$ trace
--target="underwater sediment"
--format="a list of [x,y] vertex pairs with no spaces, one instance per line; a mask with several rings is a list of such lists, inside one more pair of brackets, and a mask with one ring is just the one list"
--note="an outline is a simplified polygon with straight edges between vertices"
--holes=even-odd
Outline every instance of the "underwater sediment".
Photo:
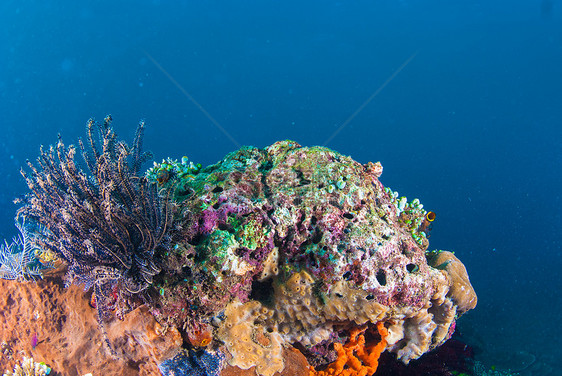
[[[43,225],[47,230],[38,235],[37,248],[46,248],[72,270],[66,281],[93,287],[99,323],[113,357],[126,357],[127,348],[146,351],[142,362],[156,364],[163,375],[229,375],[237,369],[256,375],[371,375],[377,370],[379,354],[387,351],[406,364],[444,343],[454,332],[456,319],[476,305],[476,296],[462,262],[449,251],[429,251],[428,235],[434,216],[416,199],[409,201],[381,184],[382,165],[378,163],[361,164],[326,147],[303,147],[292,141],[281,141],[265,148],[243,147],[212,166],[202,167],[184,159],[158,162],[143,176],[138,176],[136,165],[142,144],[136,140],[133,148],[118,146],[120,153],[104,149],[93,153],[87,165],[95,178],[89,180],[77,169],[74,174],[87,192],[81,196],[79,191],[66,198],[65,191],[79,190],[62,167],[58,178],[51,173],[59,170],[44,162],[47,172],[37,168],[27,180],[33,192],[20,214]],[[41,210],[53,210],[49,204],[37,205],[37,183],[48,186],[47,192],[59,192],[57,201],[68,215],[83,213],[79,220],[66,231],[50,230],[59,227],[56,221],[41,216]],[[132,335],[129,327],[126,341],[115,333],[119,323],[141,312],[151,335]],[[73,253],[68,237],[77,235],[94,244],[83,249],[89,256]],[[75,167],[73,154],[50,155],[54,166],[65,163]],[[108,121],[101,136],[116,139]],[[167,344],[155,354],[153,342]],[[104,166],[112,174],[100,174],[96,166]],[[117,162],[107,167],[111,157]]]

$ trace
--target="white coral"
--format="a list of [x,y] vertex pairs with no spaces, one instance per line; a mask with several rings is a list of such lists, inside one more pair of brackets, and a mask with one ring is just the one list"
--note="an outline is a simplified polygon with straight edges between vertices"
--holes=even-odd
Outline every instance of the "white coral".
[[33,358],[29,358],[24,356],[21,365],[16,365],[13,372],[7,371],[4,374],[4,376],[44,376],[50,373],[51,369],[42,362],[40,363],[35,362]]

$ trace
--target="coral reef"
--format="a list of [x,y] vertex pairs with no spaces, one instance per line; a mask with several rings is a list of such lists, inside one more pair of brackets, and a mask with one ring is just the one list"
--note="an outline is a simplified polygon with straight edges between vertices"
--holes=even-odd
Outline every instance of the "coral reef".
[[[130,360],[133,349],[146,355],[141,358],[165,375],[299,375],[371,375],[376,371],[380,355],[387,350],[405,365],[443,344],[454,332],[456,319],[476,305],[476,297],[463,264],[448,251],[429,251],[428,235],[436,214],[426,211],[418,199],[408,201],[381,183],[382,166],[379,162],[363,164],[324,147],[303,147],[292,141],[281,141],[265,148],[243,147],[212,166],[202,167],[184,159],[158,162],[141,177],[138,170],[148,154],[141,152],[143,124],[139,125],[133,147],[117,141],[108,117],[103,124],[88,123],[88,148],[80,141],[81,152],[91,175],[84,173],[74,162],[75,147],[66,148],[61,141],[38,158],[38,168],[29,163],[32,173],[24,175],[32,192],[18,216],[45,226],[34,242],[42,253],[51,252],[68,267],[67,281],[92,287],[99,320],[106,320],[106,340],[116,357]],[[94,135],[96,128],[103,146],[99,150]]]

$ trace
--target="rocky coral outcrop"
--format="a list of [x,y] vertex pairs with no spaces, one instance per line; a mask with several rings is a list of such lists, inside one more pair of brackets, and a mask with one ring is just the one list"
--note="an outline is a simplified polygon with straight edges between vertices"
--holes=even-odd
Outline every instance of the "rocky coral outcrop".
[[[263,149],[245,147],[228,155],[217,164],[180,176],[169,175],[167,180],[158,182],[173,198],[177,205],[175,243],[164,270],[165,279],[155,277],[155,285],[159,290],[152,311],[159,322],[175,326],[191,333],[203,325],[212,324],[213,341],[207,346],[226,352],[229,364],[244,368],[256,367],[256,374],[267,376],[283,369],[279,355],[283,346],[295,344],[302,349],[311,364],[322,365],[335,360],[333,342],[345,342],[351,331],[364,324],[371,330],[383,321],[389,333],[386,348],[407,364],[451,337],[457,317],[474,306],[462,292],[462,288],[472,289],[458,259],[445,261],[447,269],[427,262],[428,232],[435,215],[425,210],[418,199],[410,201],[382,185],[379,179],[383,169],[380,163],[361,164],[348,157],[323,147],[302,147],[293,141],[282,141]],[[160,166],[156,165],[151,173],[156,176]]]
[[[174,218],[166,221],[166,244],[148,260],[158,266],[132,304],[111,319],[100,320],[104,329],[100,332],[96,312],[89,303],[91,293],[74,286],[64,289],[60,270],[37,283],[0,282],[5,293],[0,297],[0,313],[5,323],[2,330],[2,364],[9,368],[22,351],[65,375],[103,374],[124,375],[146,375],[183,373],[211,376],[235,374],[270,376],[315,374],[315,369],[342,370],[346,363],[354,365],[344,374],[357,375],[375,372],[381,352],[390,351],[405,364],[444,343],[453,333],[457,318],[476,306],[476,296],[461,261],[449,252],[429,251],[428,233],[435,215],[425,210],[418,199],[409,201],[381,183],[381,163],[362,164],[324,147],[303,147],[292,141],[281,141],[266,148],[242,147],[214,165],[202,168],[183,158],[181,163],[168,159],[150,169],[146,175],[169,205]],[[104,343],[106,338],[116,358],[111,356]]]

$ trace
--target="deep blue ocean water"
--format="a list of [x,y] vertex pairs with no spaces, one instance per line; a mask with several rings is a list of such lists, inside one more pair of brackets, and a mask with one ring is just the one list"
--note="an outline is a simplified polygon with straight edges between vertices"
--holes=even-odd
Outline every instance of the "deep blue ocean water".
[[[40,144],[55,144],[59,132],[68,144],[83,136],[87,119],[112,114],[117,133],[130,140],[140,118],[148,123],[144,146],[154,152],[156,159],[185,156],[204,165],[216,162],[240,144],[263,147],[281,139],[292,139],[307,146],[324,144],[359,161],[381,161],[385,169],[380,181],[402,195],[419,198],[425,207],[437,213],[430,248],[452,250],[465,263],[479,298],[478,306],[459,320],[458,329],[476,350],[479,360],[499,367],[522,352],[535,355],[534,374],[562,374],[556,368],[562,356],[562,331],[560,325],[562,274],[562,0],[440,1],[373,0],[367,1],[121,1],[1,1],[0,10],[0,239],[15,236],[13,199],[28,190],[18,171],[25,161],[37,157]],[[185,94],[189,93],[230,136],[221,131]],[[381,91],[361,107],[386,82]]]

